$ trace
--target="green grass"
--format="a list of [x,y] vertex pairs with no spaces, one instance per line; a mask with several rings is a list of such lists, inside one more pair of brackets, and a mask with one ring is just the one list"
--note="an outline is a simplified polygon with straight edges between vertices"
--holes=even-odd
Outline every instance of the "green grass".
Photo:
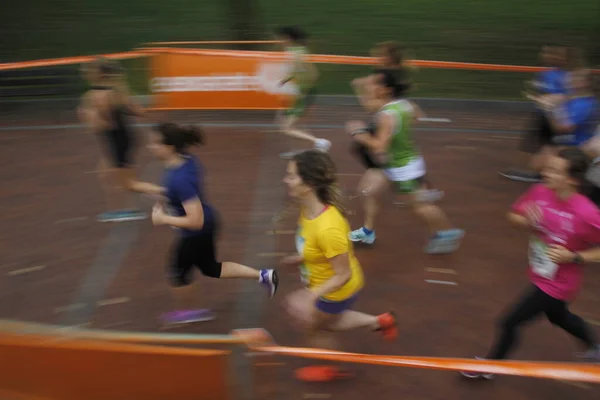
[[[594,65],[600,61],[600,41],[598,25],[600,3],[596,0],[579,0],[575,2],[560,0],[382,0],[375,2],[360,0],[305,0],[301,1],[257,0],[260,7],[263,36],[248,39],[268,39],[274,27],[285,24],[300,24],[312,34],[312,50],[319,53],[356,55],[367,55],[374,42],[392,39],[409,44],[417,58],[422,59],[510,64],[536,64],[538,48],[547,43],[577,44],[585,47]],[[79,0],[31,0],[27,2],[15,2],[0,15],[4,38],[0,42],[0,62],[129,50],[142,42],[185,40],[224,40],[233,38],[230,28],[233,11],[229,10],[231,1],[209,0],[145,0],[83,2]],[[518,98],[522,81],[528,74],[510,74],[493,72],[421,69],[416,76],[418,97]],[[349,94],[348,80],[368,70],[362,66],[320,65],[322,75],[320,93]],[[126,62],[130,69],[130,78],[136,91],[144,93],[146,79],[143,61]]]

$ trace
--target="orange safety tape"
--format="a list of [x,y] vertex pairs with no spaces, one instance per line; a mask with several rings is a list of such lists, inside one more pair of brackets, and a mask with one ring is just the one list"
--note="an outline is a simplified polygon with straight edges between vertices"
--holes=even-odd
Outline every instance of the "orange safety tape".
[[264,354],[269,355],[279,354],[279,355],[344,362],[368,364],[457,371],[463,371],[489,373],[584,382],[600,383],[600,365],[590,365],[570,363],[557,363],[518,361],[502,361],[447,358],[419,357],[387,356],[360,354],[312,348],[302,348],[278,346],[266,330],[260,328],[256,329],[244,329],[232,331],[232,335],[243,339],[248,348],[256,355]]
[[[253,58],[257,57],[275,60],[286,60],[285,54],[281,52],[234,50],[181,49],[162,47],[136,49],[129,52],[109,54],[104,55],[104,57],[116,59],[126,59],[137,58],[159,53],[204,55],[205,56],[248,57]],[[407,62],[409,65],[426,68],[474,70],[515,72],[536,72],[545,70],[545,67],[493,64],[422,60],[412,60]],[[0,64],[0,71],[5,70],[64,65],[84,63],[93,60],[95,56],[81,56],[79,57],[72,57]],[[309,56],[310,62],[345,65],[361,65],[372,66],[376,62],[375,58],[369,57],[313,54]],[[599,74],[600,70],[594,69],[595,73]]]
[[213,45],[218,44],[272,44],[281,43],[281,41],[275,40],[257,40],[253,41],[184,41],[162,42],[153,42],[143,43],[142,46],[176,45],[199,44]]
[[390,356],[384,356],[350,353],[309,348],[301,348],[274,346],[253,347],[254,351],[313,359],[329,360],[333,361],[368,364],[444,370],[478,372],[483,373],[511,375],[539,378],[554,379],[595,383],[600,383],[600,365],[569,363],[535,362],[523,361],[498,361],[452,358],[414,357]]
[[[0,63],[0,71],[7,70],[54,66],[78,64],[90,62],[94,60],[97,56],[77,56],[75,57],[70,57],[51,59],[44,59],[20,62],[8,63]],[[143,57],[149,55],[142,51],[136,50],[135,51],[106,54],[100,56],[112,59],[117,59],[121,60],[126,59],[131,59]]]
[[[424,60],[411,60],[406,63],[416,67],[446,69],[480,70],[495,71],[518,72],[538,72],[548,69],[544,67],[512,65],[456,62]],[[213,56],[235,57],[240,58],[252,58],[257,57],[275,60],[285,60],[286,56],[283,52],[265,51],[235,50],[211,49],[178,49],[166,47],[159,47],[155,48],[148,48],[144,50],[150,53],[175,54],[183,54]],[[314,54],[309,56],[309,61],[316,63],[321,63],[345,65],[364,65],[371,66],[376,63],[376,59],[372,57],[331,55]],[[600,70],[594,70],[595,73],[600,72]]]

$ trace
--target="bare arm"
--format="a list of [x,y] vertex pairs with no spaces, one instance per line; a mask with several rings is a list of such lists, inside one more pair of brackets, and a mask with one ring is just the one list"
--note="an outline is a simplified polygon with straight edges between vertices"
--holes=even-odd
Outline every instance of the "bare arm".
[[101,117],[98,107],[95,103],[91,93],[86,93],[82,98],[80,104],[77,109],[77,113],[81,121],[90,129],[94,132],[97,132],[106,129],[107,127],[106,121]]
[[333,269],[334,275],[322,285],[311,290],[316,297],[320,297],[336,291],[343,287],[350,279],[352,275],[351,274],[349,254],[347,253],[343,253],[328,260]]
[[204,224],[204,215],[201,201],[197,197],[187,201],[182,204],[184,208],[186,215],[181,217],[175,216],[165,215],[161,218],[163,223],[171,226],[186,229],[201,229]]
[[298,266],[303,263],[304,260],[302,255],[298,254],[294,254],[285,257],[281,260],[282,264],[290,266]]
[[386,114],[381,114],[378,119],[376,134],[372,136],[367,133],[356,134],[356,140],[360,143],[370,148],[375,153],[382,153],[386,151],[392,136],[394,121],[394,116]]
[[418,120],[422,118],[426,118],[426,115],[422,109],[415,103],[411,101],[409,101],[413,109],[413,113],[415,121],[416,120]]
[[531,225],[529,221],[526,217],[521,215],[514,212],[509,212],[507,215],[508,220],[516,227],[524,229],[531,229]]
[[[594,247],[596,248],[589,249],[578,253],[582,259],[584,263],[600,263],[600,247]],[[575,253],[573,253],[573,255],[572,259],[576,258],[575,257]]]
[[305,62],[305,64],[308,70],[309,77],[311,84],[315,84],[317,81],[319,77],[319,72],[317,68],[313,63],[309,62]]
[[596,247],[578,252],[571,251],[560,245],[553,245],[548,248],[547,254],[553,263],[578,263],[582,264],[593,263],[600,263],[600,247]]
[[130,190],[138,193],[142,193],[153,196],[162,196],[166,193],[167,189],[158,185],[149,182],[133,181]]

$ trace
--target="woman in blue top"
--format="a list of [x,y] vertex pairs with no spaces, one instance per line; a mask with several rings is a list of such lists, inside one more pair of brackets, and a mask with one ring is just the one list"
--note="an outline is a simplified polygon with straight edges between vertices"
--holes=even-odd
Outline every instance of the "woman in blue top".
[[552,143],[554,147],[547,149],[547,153],[556,153],[556,146],[582,147],[591,139],[594,137],[599,115],[598,110],[599,103],[593,91],[593,77],[591,71],[586,69],[580,69],[570,73],[568,80],[568,85],[569,95],[564,97],[561,101],[549,102],[540,101],[540,106],[544,111],[555,134]]
[[[566,48],[555,46],[544,46],[539,54],[544,66],[549,68],[536,75],[533,80],[526,82],[526,93],[528,98],[534,100],[539,99],[550,100],[559,98],[567,93],[567,86],[568,67],[571,60]],[[543,149],[552,145],[554,132],[546,115],[540,107],[536,107],[532,120],[532,127],[524,134],[520,150],[532,155],[528,163],[532,171],[513,169],[501,171],[500,175],[512,180],[526,182],[536,182],[542,179],[539,171],[544,162]]]
[[[165,165],[164,187],[168,204],[157,203],[153,208],[152,219],[154,225],[169,225],[177,230],[177,238],[173,250],[172,259],[167,272],[170,283],[175,288],[177,306],[184,306],[188,304],[193,267],[197,267],[205,276],[224,279],[231,278],[254,279],[268,289],[269,296],[273,297],[277,289],[278,279],[276,271],[272,269],[257,270],[243,265],[231,262],[219,262],[216,258],[215,241],[219,226],[216,210],[208,204],[204,195],[202,170],[196,158],[187,152],[190,146],[203,144],[201,131],[194,127],[186,128],[170,123],[160,125],[156,131],[151,134],[149,148]],[[179,311],[168,313],[163,318],[166,323],[185,323],[212,320],[215,316],[208,310],[185,310],[179,307]]]

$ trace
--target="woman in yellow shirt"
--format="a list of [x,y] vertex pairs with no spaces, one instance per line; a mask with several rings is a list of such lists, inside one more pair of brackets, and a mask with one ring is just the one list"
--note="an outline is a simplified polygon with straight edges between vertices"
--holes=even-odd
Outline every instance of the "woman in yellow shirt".
[[287,310],[309,333],[312,344],[317,347],[333,348],[331,332],[344,331],[366,327],[381,332],[385,339],[392,340],[397,336],[396,320],[392,312],[376,316],[350,310],[364,284],[362,268],[353,251],[352,244],[348,238],[350,227],[339,201],[334,163],[327,154],[319,151],[310,150],[295,155],[288,164],[285,180],[289,196],[298,201],[302,207],[296,239],[297,254],[283,260],[284,264],[300,266],[301,279],[305,287],[290,294],[286,301]]

